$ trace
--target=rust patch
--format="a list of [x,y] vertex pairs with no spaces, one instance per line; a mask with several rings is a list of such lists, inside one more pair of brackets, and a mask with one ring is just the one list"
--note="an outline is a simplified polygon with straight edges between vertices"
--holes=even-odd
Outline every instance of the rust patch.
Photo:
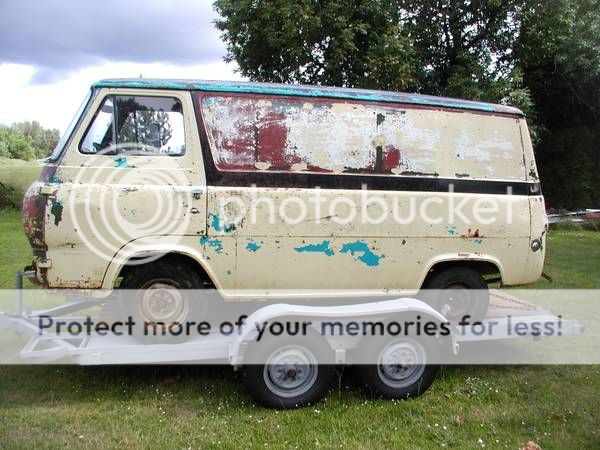
[[472,230],[470,227],[465,234],[461,235],[462,238],[477,238],[484,237],[480,235],[480,233],[479,229]]

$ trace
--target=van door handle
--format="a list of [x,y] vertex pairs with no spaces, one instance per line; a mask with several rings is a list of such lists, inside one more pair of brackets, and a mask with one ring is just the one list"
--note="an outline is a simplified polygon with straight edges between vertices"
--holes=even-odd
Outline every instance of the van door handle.
[[179,187],[173,188],[174,192],[178,193],[179,194],[187,194],[187,195],[191,194],[194,199],[200,199],[205,192],[206,192],[206,188],[202,186],[189,186],[187,187]]
[[190,210],[190,213],[193,214],[198,214],[200,212],[196,207],[192,207]]

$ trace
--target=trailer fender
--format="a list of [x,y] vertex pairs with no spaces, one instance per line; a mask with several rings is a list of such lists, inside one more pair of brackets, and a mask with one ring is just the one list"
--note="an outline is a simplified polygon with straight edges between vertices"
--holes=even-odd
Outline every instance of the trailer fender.
[[[323,320],[346,319],[353,319],[386,316],[410,312],[430,317],[441,322],[447,322],[444,316],[430,306],[420,300],[409,298],[340,306],[323,306],[280,304],[269,305],[256,311],[246,318],[236,338],[229,348],[229,358],[231,365],[237,368],[243,365],[245,351],[249,344],[255,341],[259,334],[259,329],[263,324],[282,318],[288,319],[295,317],[309,318],[315,323]],[[340,359],[336,357],[336,363],[344,363]],[[454,344],[454,332],[451,338]]]

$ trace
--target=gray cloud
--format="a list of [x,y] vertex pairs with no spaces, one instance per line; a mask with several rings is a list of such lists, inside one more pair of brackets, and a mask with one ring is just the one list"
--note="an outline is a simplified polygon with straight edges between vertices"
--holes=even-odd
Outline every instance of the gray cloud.
[[198,64],[220,60],[225,53],[225,48],[212,24],[216,15],[209,0],[104,0],[100,1],[72,0],[1,0],[0,5],[0,62],[17,63],[33,65],[38,69],[31,82],[40,83],[50,82],[63,76],[67,72],[105,61],[122,61],[144,63],[167,63],[185,65]]

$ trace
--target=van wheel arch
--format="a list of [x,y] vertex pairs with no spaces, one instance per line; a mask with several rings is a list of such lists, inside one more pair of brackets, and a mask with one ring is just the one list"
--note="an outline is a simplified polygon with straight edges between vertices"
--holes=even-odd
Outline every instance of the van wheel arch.
[[438,273],[451,268],[467,268],[475,270],[482,276],[489,275],[497,275],[493,277],[493,281],[503,281],[502,272],[499,266],[495,262],[487,260],[451,260],[445,261],[438,262],[431,266],[427,272],[425,277],[420,287],[422,289],[426,289],[435,275]]
[[[174,262],[185,265],[196,272],[197,272],[205,288],[214,289],[215,285],[211,277],[206,269],[198,260],[187,254],[176,252],[169,252],[145,264],[150,264],[167,259]],[[115,287],[124,278],[126,277],[131,270],[140,266],[130,263],[136,259],[136,256],[132,256],[122,265],[115,280]],[[144,254],[144,258],[148,258],[148,254]]]

